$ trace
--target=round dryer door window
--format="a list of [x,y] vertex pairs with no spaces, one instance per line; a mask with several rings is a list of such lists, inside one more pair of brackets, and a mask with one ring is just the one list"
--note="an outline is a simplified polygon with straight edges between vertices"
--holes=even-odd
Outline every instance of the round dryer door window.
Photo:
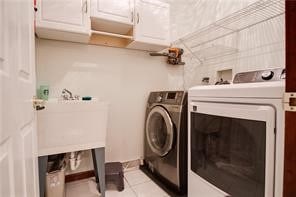
[[146,138],[148,143],[150,147],[153,152],[160,156],[165,156],[171,150],[173,143],[174,136],[173,128],[173,124],[171,119],[168,113],[163,107],[157,106],[152,109],[148,115],[146,123]]

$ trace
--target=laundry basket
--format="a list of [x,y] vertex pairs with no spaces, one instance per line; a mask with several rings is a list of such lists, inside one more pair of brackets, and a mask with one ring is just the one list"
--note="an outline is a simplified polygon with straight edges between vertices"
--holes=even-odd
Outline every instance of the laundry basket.
[[46,175],[46,181],[45,196],[48,197],[65,197],[65,171],[66,165],[64,157],[61,157],[57,159],[59,160],[53,161],[48,163],[48,171]]

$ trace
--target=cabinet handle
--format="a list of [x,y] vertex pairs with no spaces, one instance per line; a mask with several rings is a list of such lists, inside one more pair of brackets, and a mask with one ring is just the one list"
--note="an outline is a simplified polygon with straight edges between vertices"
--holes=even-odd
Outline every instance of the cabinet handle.
[[137,24],[138,24],[140,20],[139,13],[137,13]]
[[87,13],[88,10],[87,5],[87,0],[85,0],[84,5],[83,3],[82,9],[84,13]]
[[134,20],[134,12],[132,10],[131,15],[131,21],[133,24]]

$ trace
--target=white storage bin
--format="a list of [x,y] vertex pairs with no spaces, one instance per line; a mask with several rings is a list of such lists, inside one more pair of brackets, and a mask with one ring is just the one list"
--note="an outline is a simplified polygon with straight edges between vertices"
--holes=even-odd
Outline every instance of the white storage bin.
[[46,174],[46,183],[45,196],[48,197],[65,197],[65,165],[63,165],[60,170],[53,171]]

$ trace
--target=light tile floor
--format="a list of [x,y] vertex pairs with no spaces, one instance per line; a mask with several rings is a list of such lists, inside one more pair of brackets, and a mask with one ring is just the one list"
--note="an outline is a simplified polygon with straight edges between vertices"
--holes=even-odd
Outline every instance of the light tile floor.
[[[129,171],[124,173],[125,178],[124,179],[125,189],[121,192],[117,191],[115,185],[107,185],[106,197],[168,197],[170,196],[157,185],[146,175],[142,171],[138,170]],[[72,182],[66,184],[66,197],[99,197],[100,195],[96,188],[96,184],[93,178]]]

